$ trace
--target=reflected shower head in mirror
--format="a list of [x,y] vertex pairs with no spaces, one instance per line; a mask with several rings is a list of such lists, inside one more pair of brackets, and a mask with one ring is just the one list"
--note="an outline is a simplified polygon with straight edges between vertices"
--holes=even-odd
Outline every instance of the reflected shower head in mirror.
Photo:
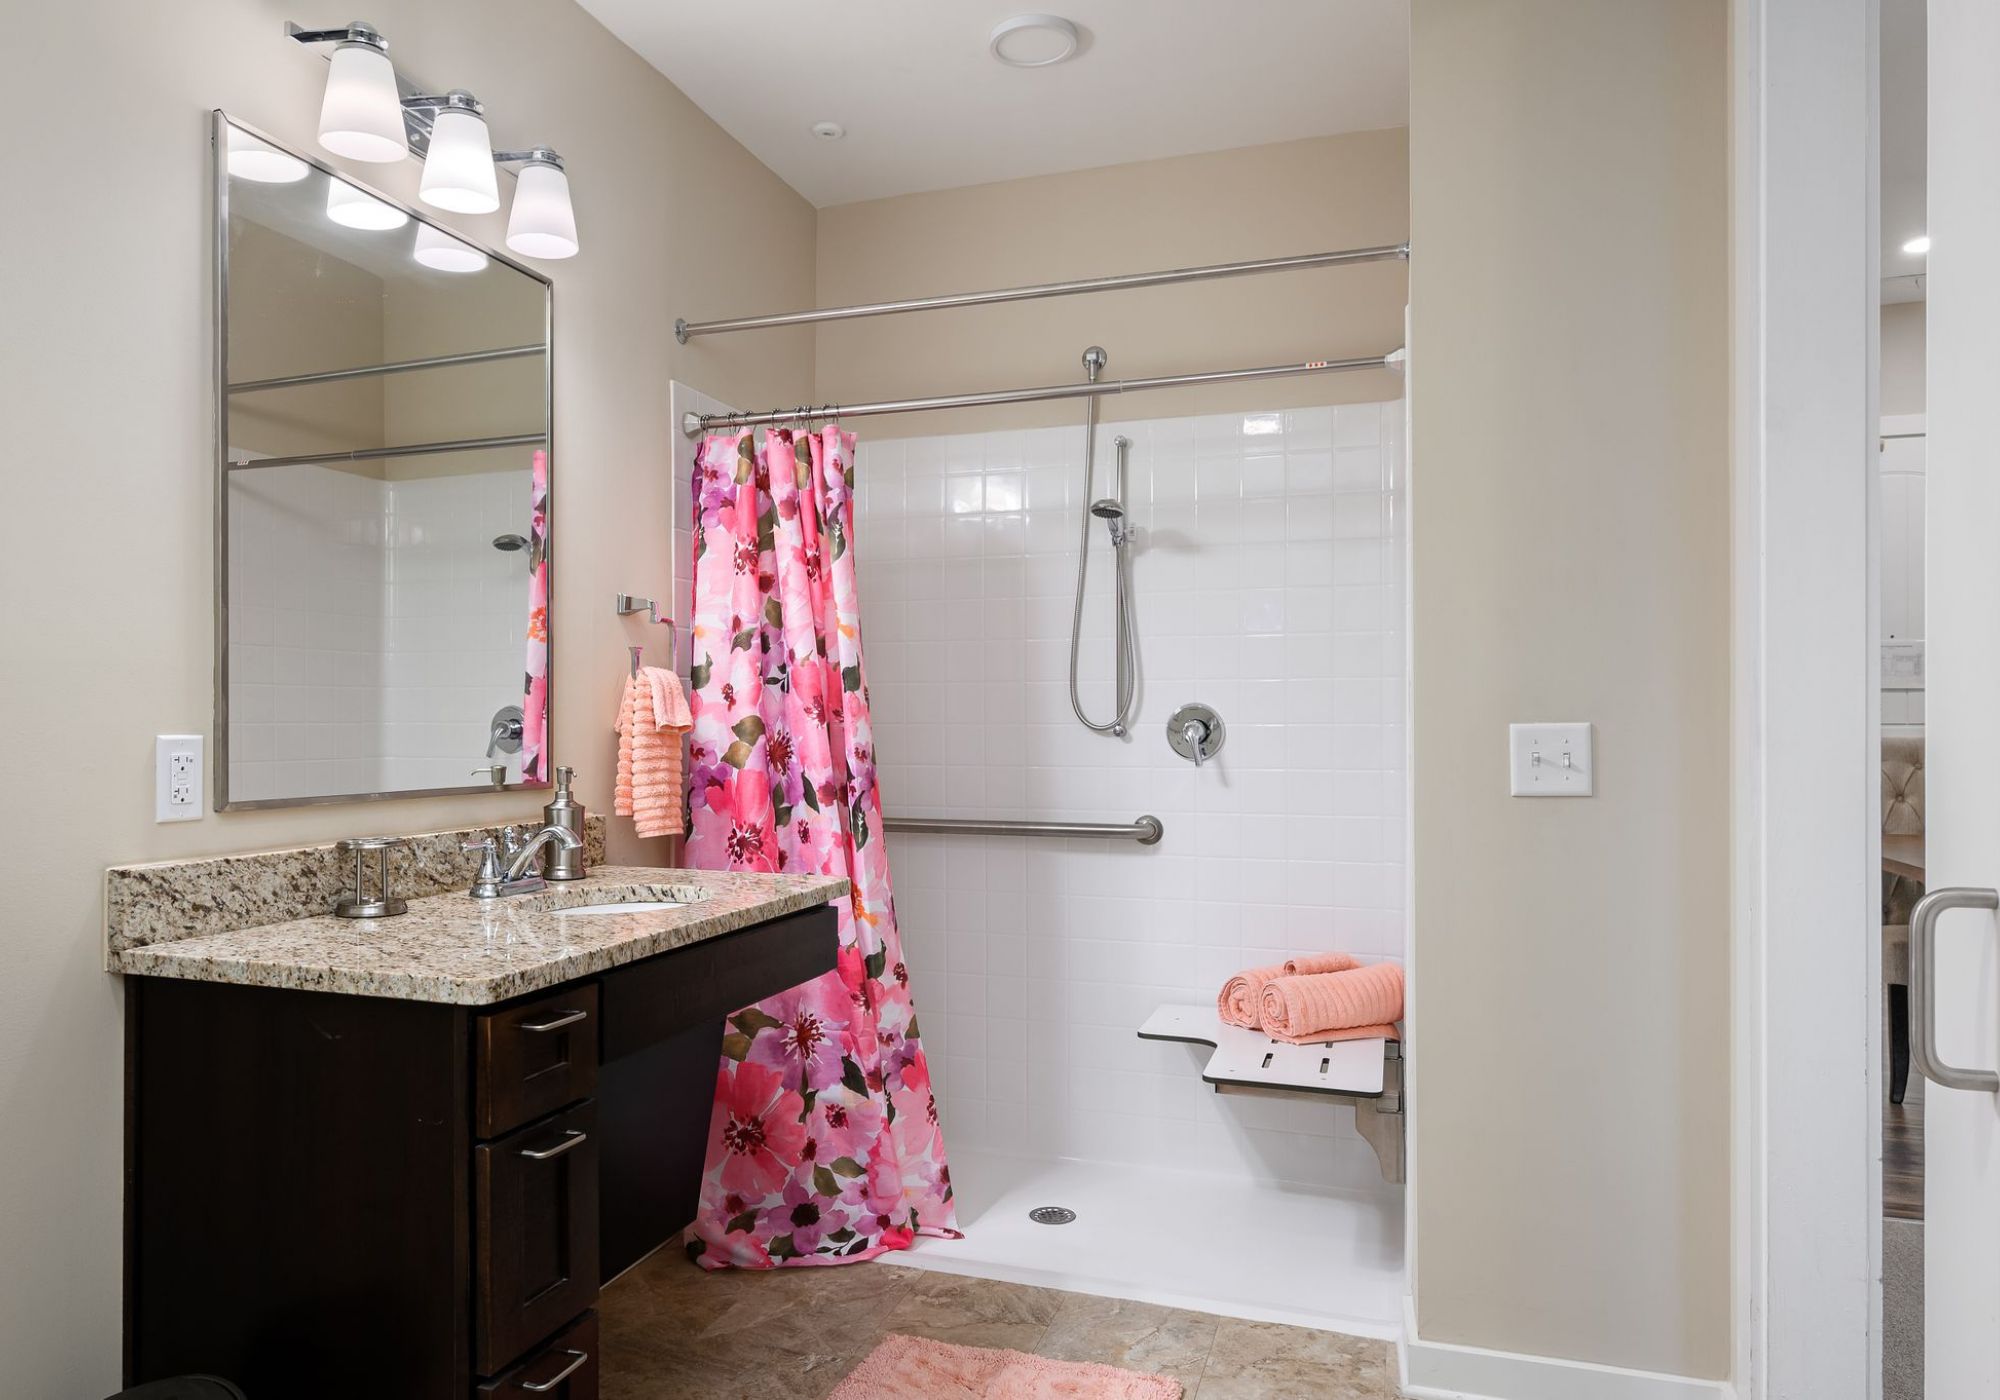
[[495,537],[492,542],[493,547],[504,552],[515,552],[527,547],[528,540],[520,534],[508,533]]

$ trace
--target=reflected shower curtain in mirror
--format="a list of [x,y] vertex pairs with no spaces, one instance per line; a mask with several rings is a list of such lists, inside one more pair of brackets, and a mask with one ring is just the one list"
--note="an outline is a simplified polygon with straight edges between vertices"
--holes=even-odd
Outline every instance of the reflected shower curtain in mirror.
[[917,1234],[956,1235],[949,1173],[897,929],[881,817],[861,645],[852,536],[852,436],[830,427],[817,435],[771,430],[760,450],[751,432],[707,437],[693,473],[694,609],[687,858],[691,867],[839,875],[852,881],[852,897],[838,901],[839,947],[835,971],[729,1017],[715,1096],[698,1218],[689,1233],[690,1252],[707,1268],[842,1263],[909,1246]]
[[532,455],[529,549],[530,588],[527,624],[521,760],[522,780],[529,784],[547,782],[548,658],[548,560],[547,537],[548,458],[546,451],[538,449]]

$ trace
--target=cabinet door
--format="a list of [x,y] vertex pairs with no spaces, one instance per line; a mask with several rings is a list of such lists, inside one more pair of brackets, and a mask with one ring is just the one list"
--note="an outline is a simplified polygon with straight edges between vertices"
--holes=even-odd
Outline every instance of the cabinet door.
[[595,1104],[589,1101],[474,1149],[476,1369],[483,1376],[499,1375],[536,1343],[552,1335],[592,1305],[598,1292],[599,1199]]
[[590,1312],[505,1374],[481,1383],[475,1389],[476,1400],[498,1397],[514,1400],[598,1400],[600,1369],[597,1314]]

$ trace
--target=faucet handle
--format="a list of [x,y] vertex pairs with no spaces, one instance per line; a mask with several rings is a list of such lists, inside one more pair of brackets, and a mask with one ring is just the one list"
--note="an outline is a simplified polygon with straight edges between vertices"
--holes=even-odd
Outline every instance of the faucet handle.
[[470,892],[474,898],[493,898],[498,894],[502,877],[498,844],[494,837],[488,836],[475,841],[461,841],[461,849],[465,851],[477,851],[481,853],[481,859]]

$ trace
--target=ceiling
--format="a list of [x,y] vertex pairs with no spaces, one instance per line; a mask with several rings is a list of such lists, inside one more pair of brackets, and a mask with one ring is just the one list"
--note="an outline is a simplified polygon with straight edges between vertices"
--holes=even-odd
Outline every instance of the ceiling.
[[[1057,0],[1057,12],[1084,31],[1076,57],[1044,69],[1011,69],[990,56],[987,39],[996,23],[1025,11],[1002,0],[760,0],[753,4],[692,0],[581,0],[582,4],[783,179],[816,206],[1320,135],[1401,126],[1407,122],[1407,2],[1402,0]],[[845,137],[829,141],[811,132],[823,120],[845,126]]]
[[1925,0],[1883,0],[1881,11],[1881,182],[1880,258],[1885,302],[1924,300],[1921,278],[1927,259],[1901,251],[1904,243],[1926,230],[1926,130],[1927,74]]

